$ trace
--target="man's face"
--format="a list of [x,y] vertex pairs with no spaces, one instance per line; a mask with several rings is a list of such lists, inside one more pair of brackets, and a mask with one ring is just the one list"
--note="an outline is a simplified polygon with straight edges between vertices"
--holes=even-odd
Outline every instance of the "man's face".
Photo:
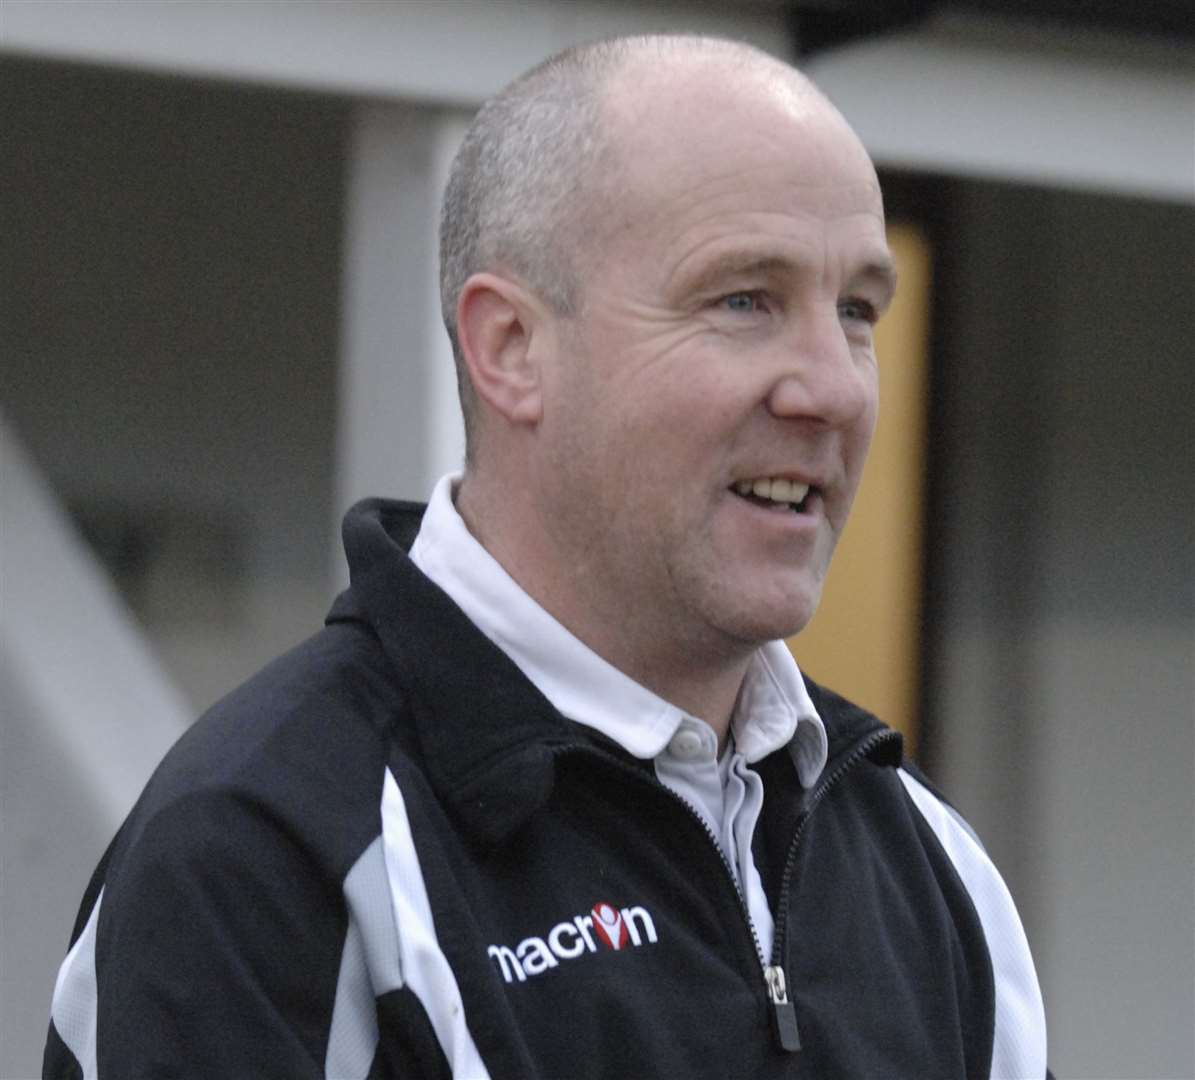
[[625,171],[611,197],[614,210],[597,228],[582,285],[580,314],[561,323],[561,346],[546,374],[539,485],[543,519],[556,547],[573,559],[573,584],[584,610],[623,620],[628,636],[698,656],[793,634],[813,615],[834,546],[847,518],[876,420],[878,377],[872,339],[873,321],[889,302],[892,282],[879,191],[867,156],[842,121],[815,100],[773,82],[699,79],[663,81],[612,98]]

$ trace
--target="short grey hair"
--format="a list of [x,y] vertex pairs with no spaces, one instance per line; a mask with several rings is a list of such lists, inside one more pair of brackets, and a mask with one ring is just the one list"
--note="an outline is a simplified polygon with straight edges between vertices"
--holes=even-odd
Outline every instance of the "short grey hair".
[[560,315],[576,315],[580,296],[580,261],[594,241],[591,227],[613,189],[619,163],[613,134],[602,120],[606,89],[629,59],[651,53],[714,52],[744,62],[777,61],[751,46],[724,40],[685,35],[611,39],[568,48],[523,74],[481,107],[468,130],[452,164],[442,206],[440,225],[440,284],[442,316],[452,345],[466,434],[466,462],[473,462],[476,401],[456,331],[456,313],[462,289],[470,276],[488,269],[511,274]]
[[440,222],[440,283],[442,315],[452,346],[465,425],[467,461],[472,459],[476,403],[456,332],[456,312],[462,290],[469,277],[484,270],[504,270],[512,274],[559,314],[572,315],[577,303],[576,253],[584,230],[586,194],[604,182],[599,160],[609,148],[600,133],[601,90],[624,52],[619,41],[572,48],[553,56],[514,81],[480,108],[455,156],[444,196]]

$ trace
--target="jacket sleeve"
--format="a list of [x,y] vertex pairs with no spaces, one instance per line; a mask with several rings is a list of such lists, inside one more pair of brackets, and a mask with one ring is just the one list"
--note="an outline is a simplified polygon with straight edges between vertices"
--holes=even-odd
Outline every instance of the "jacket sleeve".
[[901,768],[899,775],[912,801],[933,830],[967,890],[981,922],[992,967],[995,993],[995,1019],[991,1071],[992,1080],[1015,1080],[1047,1076],[1045,1016],[1038,979],[1021,920],[1004,881],[973,832],[960,815],[908,769]]
[[235,790],[204,790],[171,803],[141,822],[131,818],[102,874],[102,890],[89,890],[90,910],[57,977],[45,1064],[45,1076],[153,1077],[323,1077],[347,921],[340,883],[268,809]]

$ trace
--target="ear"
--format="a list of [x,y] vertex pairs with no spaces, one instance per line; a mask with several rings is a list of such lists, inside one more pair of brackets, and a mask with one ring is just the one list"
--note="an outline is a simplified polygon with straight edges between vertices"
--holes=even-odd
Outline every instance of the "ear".
[[457,307],[457,330],[458,340],[475,393],[511,424],[536,424],[542,412],[541,375],[537,337],[547,330],[547,311],[537,299],[518,283],[491,273],[479,273],[469,277],[462,290]]

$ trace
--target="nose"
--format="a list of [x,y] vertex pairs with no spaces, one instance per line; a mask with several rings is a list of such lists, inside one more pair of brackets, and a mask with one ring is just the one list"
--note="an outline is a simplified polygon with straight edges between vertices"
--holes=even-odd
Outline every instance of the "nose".
[[769,411],[778,418],[806,420],[829,427],[849,426],[875,411],[878,395],[877,375],[873,349],[868,345],[850,340],[835,307],[831,312],[800,320],[780,346],[779,373],[766,398]]

